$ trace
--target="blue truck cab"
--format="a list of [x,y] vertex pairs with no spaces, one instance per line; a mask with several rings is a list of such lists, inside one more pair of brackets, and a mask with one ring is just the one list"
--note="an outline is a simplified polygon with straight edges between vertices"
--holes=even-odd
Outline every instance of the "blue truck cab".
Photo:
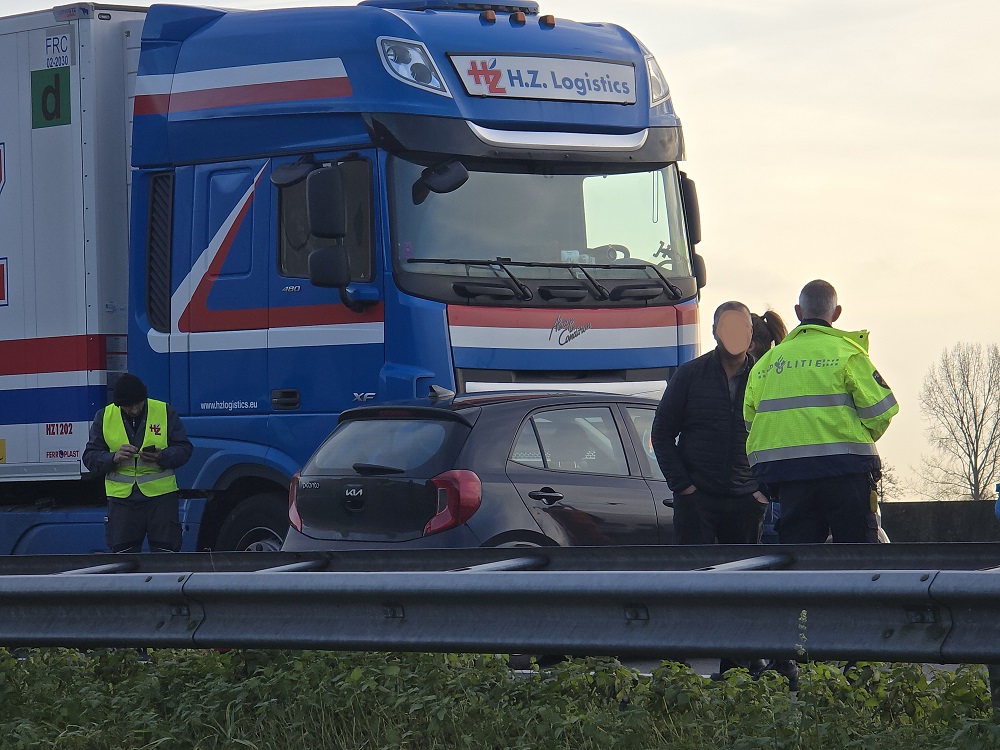
[[[144,16],[130,107],[131,179],[128,272],[127,368],[178,411],[196,450],[177,478],[190,503],[185,549],[269,549],[278,547],[287,527],[287,483],[333,426],[340,411],[365,402],[423,397],[433,386],[455,392],[541,387],[659,394],[675,367],[697,355],[698,293],[705,280],[695,188],[677,164],[684,158],[684,139],[664,75],[649,50],[629,32],[613,24],[575,22],[543,14],[535,2],[471,3],[452,0],[366,0],[357,6],[238,11],[154,4]],[[106,385],[118,374],[108,365]]]

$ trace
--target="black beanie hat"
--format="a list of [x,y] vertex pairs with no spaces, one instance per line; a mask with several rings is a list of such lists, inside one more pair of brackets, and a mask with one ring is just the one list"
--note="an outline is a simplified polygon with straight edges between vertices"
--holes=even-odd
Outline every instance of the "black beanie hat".
[[147,389],[144,383],[138,377],[128,373],[126,373],[119,377],[114,386],[114,404],[120,407],[131,405],[141,402],[147,398]]

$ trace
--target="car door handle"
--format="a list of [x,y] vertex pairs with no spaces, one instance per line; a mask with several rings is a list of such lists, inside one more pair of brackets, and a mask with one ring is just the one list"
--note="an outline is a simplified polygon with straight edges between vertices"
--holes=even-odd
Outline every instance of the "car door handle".
[[563,499],[565,497],[562,493],[555,491],[549,487],[544,487],[539,490],[529,492],[528,496],[533,499],[542,501],[545,505],[551,505]]
[[671,498],[664,498],[661,503],[665,506],[669,507],[673,507],[674,505],[674,500],[671,496]]

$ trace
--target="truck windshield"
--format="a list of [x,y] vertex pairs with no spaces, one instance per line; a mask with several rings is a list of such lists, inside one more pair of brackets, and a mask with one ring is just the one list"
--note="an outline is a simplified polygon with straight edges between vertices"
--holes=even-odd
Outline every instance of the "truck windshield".
[[[425,168],[395,156],[390,170],[393,196],[394,226],[393,244],[396,268],[405,274],[492,277],[513,273],[519,279],[563,279],[584,274],[598,280],[668,278],[691,276],[689,251],[685,234],[677,168],[672,164],[658,170],[623,173],[578,170],[571,174],[538,174],[534,165],[525,165],[526,172],[492,171],[470,166],[468,181],[450,193],[430,193],[422,202],[414,203],[413,186]],[[505,268],[483,262],[500,260]]]

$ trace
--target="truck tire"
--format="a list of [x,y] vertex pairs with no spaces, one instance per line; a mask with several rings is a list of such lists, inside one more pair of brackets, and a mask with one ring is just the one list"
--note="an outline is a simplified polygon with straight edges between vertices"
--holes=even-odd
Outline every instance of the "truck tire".
[[289,526],[287,498],[277,493],[263,493],[250,497],[237,505],[223,523],[215,547],[216,551],[258,551],[267,552],[280,550]]

